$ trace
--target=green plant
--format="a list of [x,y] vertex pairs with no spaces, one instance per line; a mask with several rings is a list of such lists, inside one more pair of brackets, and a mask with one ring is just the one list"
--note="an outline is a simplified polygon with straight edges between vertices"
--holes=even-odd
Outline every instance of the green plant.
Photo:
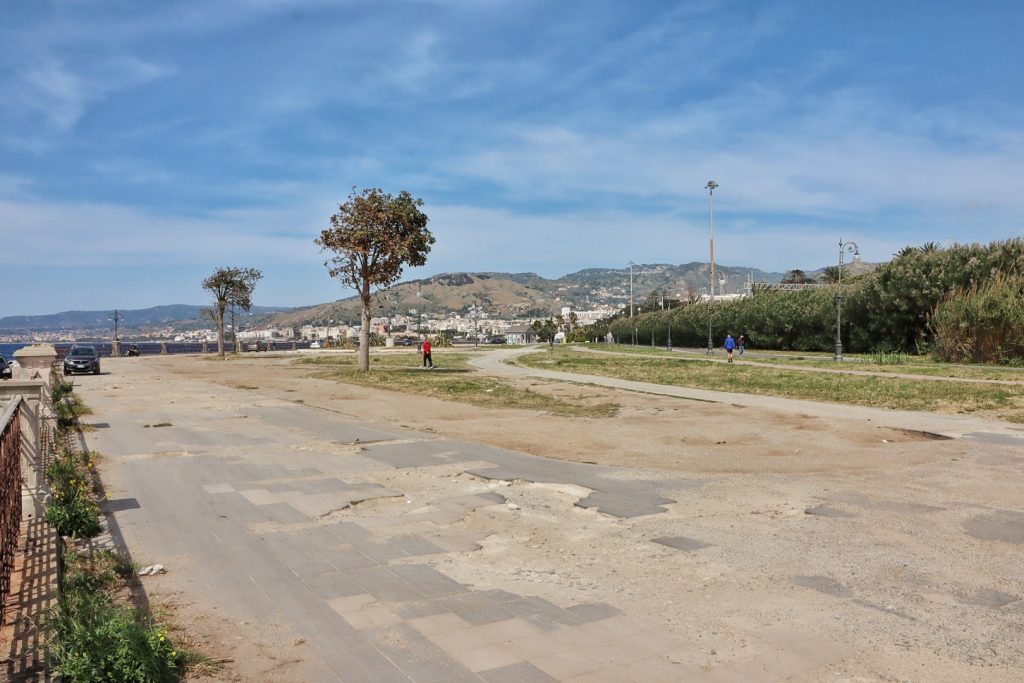
[[55,527],[59,534],[78,538],[91,538],[97,536],[101,530],[99,515],[99,507],[94,498],[91,483],[90,462],[88,455],[80,456],[65,450],[60,452],[46,470],[46,475],[51,487],[52,496],[46,511],[46,520]]
[[55,672],[65,680],[77,683],[96,683],[114,681],[129,683],[157,683],[176,680],[179,656],[165,630],[131,608],[115,604],[108,593],[82,585],[69,587],[47,617],[48,645],[56,664]]
[[906,354],[899,352],[876,352],[872,357],[872,361],[879,365],[902,365],[907,363],[907,358]]

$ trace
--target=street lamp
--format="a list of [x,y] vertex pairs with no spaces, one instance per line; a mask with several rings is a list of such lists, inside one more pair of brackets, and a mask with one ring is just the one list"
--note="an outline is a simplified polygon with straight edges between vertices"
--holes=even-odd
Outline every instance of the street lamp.
[[710,207],[710,272],[709,289],[710,295],[708,317],[708,342],[707,353],[712,354],[714,349],[712,334],[712,309],[714,298],[715,273],[714,268],[714,223],[713,192],[719,185],[713,180],[709,180],[704,189],[709,189]]
[[859,257],[859,249],[855,242],[845,242],[840,238],[839,245],[839,265],[837,275],[837,279],[838,291],[836,299],[837,314],[835,350],[834,361],[843,361],[843,348],[841,338],[841,321],[842,303],[843,299],[841,285],[844,260],[844,253],[848,252],[852,254],[854,258]]

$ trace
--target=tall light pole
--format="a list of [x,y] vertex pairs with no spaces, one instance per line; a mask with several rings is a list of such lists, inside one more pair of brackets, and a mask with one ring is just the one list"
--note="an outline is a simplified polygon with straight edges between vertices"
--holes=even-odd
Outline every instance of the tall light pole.
[[841,288],[842,284],[842,276],[844,260],[844,252],[850,252],[855,258],[859,256],[859,249],[855,242],[845,242],[840,238],[839,245],[839,265],[837,275],[837,279],[838,291],[836,299],[837,315],[835,351],[834,361],[843,361],[843,347],[841,339],[841,317],[843,297]]
[[714,349],[712,334],[712,310],[714,299],[715,272],[714,267],[714,213],[713,194],[718,185],[714,180],[709,180],[704,189],[709,189],[710,207],[710,272],[709,291],[710,297],[709,301],[708,322],[708,342],[707,353],[712,354]]

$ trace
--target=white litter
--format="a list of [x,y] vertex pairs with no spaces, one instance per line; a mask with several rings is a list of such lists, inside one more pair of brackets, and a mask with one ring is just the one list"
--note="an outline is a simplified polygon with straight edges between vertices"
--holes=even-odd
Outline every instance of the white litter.
[[137,573],[141,576],[153,575],[166,573],[166,570],[164,566],[160,564],[155,564],[143,568]]

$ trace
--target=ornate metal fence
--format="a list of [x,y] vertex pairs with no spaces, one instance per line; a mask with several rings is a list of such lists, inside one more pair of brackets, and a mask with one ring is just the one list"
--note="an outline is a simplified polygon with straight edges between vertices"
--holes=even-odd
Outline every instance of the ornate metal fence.
[[20,413],[22,408],[22,397],[15,397],[3,412],[0,422],[0,614],[2,614],[9,596],[11,585],[11,574],[16,554],[20,528],[22,496]]

